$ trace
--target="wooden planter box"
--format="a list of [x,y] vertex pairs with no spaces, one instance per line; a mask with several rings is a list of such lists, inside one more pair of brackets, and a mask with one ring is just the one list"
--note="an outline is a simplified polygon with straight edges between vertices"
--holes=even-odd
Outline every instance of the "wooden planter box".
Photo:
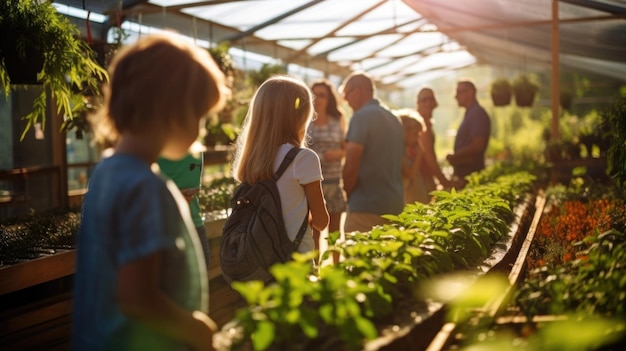
[[238,295],[223,278],[220,267],[219,256],[219,252],[221,241],[222,229],[226,219],[222,218],[214,221],[206,222],[205,225],[209,242],[210,253],[209,276],[209,288],[210,292],[209,309],[209,316],[216,322],[219,327],[233,319],[238,308],[242,307],[243,302]]
[[75,271],[75,250],[67,250],[69,251],[38,258],[30,261],[7,266],[0,266],[0,295],[7,294],[43,283],[68,276],[73,275]]
[[2,305],[0,313],[0,350],[28,350],[50,348],[69,349],[69,341],[71,333],[71,313],[72,309],[71,294],[71,278],[75,271],[75,249],[21,263],[0,267],[0,301]]
[[[76,250],[68,250],[63,252],[12,265],[0,266],[0,339],[0,350],[26,350],[43,349],[70,350],[72,302],[72,280],[75,270]],[[237,308],[238,296],[222,278],[219,266],[219,249],[221,238],[221,233],[225,218],[205,222],[211,253],[211,260],[208,271],[210,291],[210,309],[209,314],[220,326],[232,319]]]

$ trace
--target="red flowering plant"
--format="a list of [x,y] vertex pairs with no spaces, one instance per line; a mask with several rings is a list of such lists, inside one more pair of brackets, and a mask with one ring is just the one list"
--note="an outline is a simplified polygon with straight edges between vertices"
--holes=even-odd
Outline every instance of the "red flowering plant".
[[528,272],[543,266],[554,267],[577,258],[580,258],[587,245],[582,242],[584,238],[595,235],[613,229],[624,232],[626,228],[626,208],[623,193],[612,184],[596,183],[592,185],[581,178],[576,178],[568,185],[554,185],[545,190],[548,203],[538,225],[532,245],[527,258]]
[[551,205],[543,214],[536,231],[533,246],[529,253],[527,262],[529,270],[544,266],[556,266],[577,258],[577,254],[584,250],[581,241],[588,236],[603,232],[613,228],[613,213],[617,211],[624,211],[624,200],[615,200],[601,199],[599,200],[568,200],[558,205]]
[[534,316],[544,314],[562,315],[572,313],[582,313],[586,315],[601,315],[609,317],[619,317],[623,326],[626,301],[626,260],[626,202],[622,193],[614,185],[600,184],[585,184],[578,181],[566,187],[562,186],[546,189],[548,207],[544,210],[533,239],[533,243],[527,257],[528,269],[526,277],[516,294],[515,303],[529,320]]

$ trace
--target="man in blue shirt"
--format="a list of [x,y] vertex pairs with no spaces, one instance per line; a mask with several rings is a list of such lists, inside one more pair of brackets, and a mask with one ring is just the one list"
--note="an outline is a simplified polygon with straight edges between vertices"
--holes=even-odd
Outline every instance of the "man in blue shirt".
[[344,98],[354,112],[350,120],[346,138],[346,156],[342,174],[344,189],[348,198],[348,209],[344,229],[346,233],[354,231],[368,232],[373,226],[386,223],[381,214],[399,214],[403,209],[402,158],[404,151],[404,133],[401,121],[375,98],[375,86],[370,77],[362,72],[354,72],[346,78],[341,90]]
[[476,96],[476,88],[472,81],[466,80],[462,80],[457,83],[456,93],[455,97],[459,106],[467,108],[462,122],[457,132],[454,145],[454,153],[447,155],[447,159],[454,169],[454,176],[463,187],[466,182],[465,177],[473,172],[479,171],[485,168],[485,155],[491,131],[491,122],[487,113],[483,107],[479,105]]

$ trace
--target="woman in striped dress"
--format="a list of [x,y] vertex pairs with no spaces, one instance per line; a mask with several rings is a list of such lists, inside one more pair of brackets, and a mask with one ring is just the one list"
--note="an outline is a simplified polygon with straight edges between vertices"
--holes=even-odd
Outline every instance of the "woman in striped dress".
[[[310,125],[308,132],[310,148],[318,154],[321,164],[323,178],[322,187],[330,219],[328,230],[329,233],[340,231],[341,214],[346,210],[346,199],[341,182],[342,165],[345,154],[345,140],[346,122],[343,114],[338,105],[338,95],[332,83],[325,79],[314,81],[310,88],[315,96],[314,105],[317,116]],[[319,243],[320,231],[313,231],[315,249],[319,250]],[[340,259],[336,253],[333,257],[335,264]]]

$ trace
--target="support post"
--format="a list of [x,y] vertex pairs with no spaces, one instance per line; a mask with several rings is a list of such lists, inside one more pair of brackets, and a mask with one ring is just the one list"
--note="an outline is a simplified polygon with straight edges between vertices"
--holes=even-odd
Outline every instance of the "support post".
[[560,103],[560,60],[559,56],[560,48],[559,17],[559,9],[558,0],[552,0],[552,19],[551,42],[552,71],[551,80],[551,93],[552,97],[551,101],[552,113],[551,138],[552,141],[556,141],[560,139],[559,125]]

